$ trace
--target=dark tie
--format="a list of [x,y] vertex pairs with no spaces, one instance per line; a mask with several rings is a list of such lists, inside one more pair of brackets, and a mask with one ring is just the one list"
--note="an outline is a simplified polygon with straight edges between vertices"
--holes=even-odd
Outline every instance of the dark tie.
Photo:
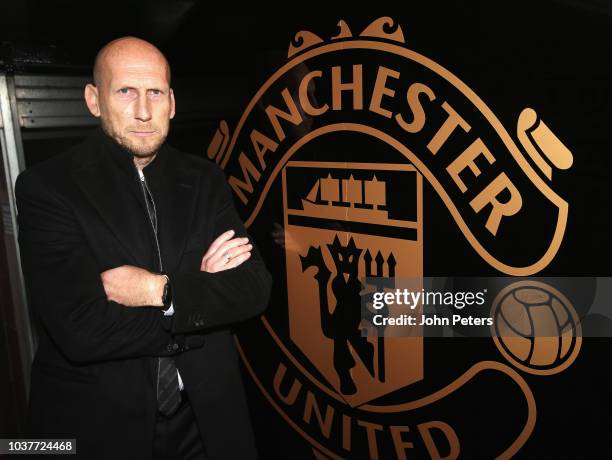
[[[170,416],[176,411],[179,406],[181,401],[181,397],[178,379],[178,374],[173,357],[158,357],[157,384],[157,395],[158,409],[163,415]],[[144,194],[148,214],[154,234],[160,271],[163,271],[163,267],[158,237],[158,230],[156,209],[152,194],[147,185],[143,175],[141,182]]]

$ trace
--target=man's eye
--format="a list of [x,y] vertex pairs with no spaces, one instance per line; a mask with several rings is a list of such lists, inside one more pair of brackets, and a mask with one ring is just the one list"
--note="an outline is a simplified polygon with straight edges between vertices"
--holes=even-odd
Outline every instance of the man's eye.
[[151,94],[156,96],[162,94],[161,90],[155,89],[151,90],[150,91]]
[[129,88],[121,88],[119,91],[120,93],[125,95],[129,93]]

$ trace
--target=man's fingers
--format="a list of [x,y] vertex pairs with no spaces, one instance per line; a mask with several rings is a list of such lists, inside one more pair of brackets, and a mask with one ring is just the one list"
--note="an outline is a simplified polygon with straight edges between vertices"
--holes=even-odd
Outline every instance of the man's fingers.
[[222,270],[225,270],[234,268],[240,265],[244,262],[249,259],[251,255],[250,251],[241,254],[233,258],[226,264],[222,267]]
[[225,242],[220,245],[215,252],[209,256],[208,261],[215,263],[218,261],[226,259],[225,255],[227,254],[231,257],[236,254],[237,248],[247,246],[249,246],[248,242],[248,238],[235,238]]
[[208,249],[206,253],[203,257],[204,260],[209,257],[216,252],[219,247],[225,242],[232,238],[234,234],[234,230],[228,230],[217,237],[213,242]]
[[251,254],[252,245],[244,245],[233,249],[232,251],[234,255],[230,255],[229,261],[224,257],[220,259],[216,258],[212,258],[201,265],[201,271],[205,271],[210,273],[214,273],[237,267],[249,258],[250,258]]
[[240,246],[239,246],[229,249],[226,251],[222,253],[223,259],[226,259],[225,254],[227,254],[231,260],[240,255],[246,252],[250,252],[253,248],[252,244],[245,244]]
[[245,252],[231,259],[228,263],[219,262],[215,264],[208,264],[207,272],[211,273],[216,273],[237,267],[247,260],[251,256],[251,252]]
[[243,245],[239,246],[225,250],[219,250],[209,261],[216,265],[220,265],[223,266],[236,257],[252,249],[252,245],[248,244]]
[[208,258],[214,254],[223,243],[231,239],[235,233],[234,230],[228,230],[215,239],[203,257],[203,260]]
[[217,245],[214,251],[209,250],[203,257],[201,261],[201,271],[206,271],[205,267],[218,262],[218,261],[225,260],[225,254],[229,253],[231,257],[234,252],[232,252],[233,248],[245,246],[248,242],[248,238],[244,237],[245,238],[234,238],[230,240],[221,242],[221,244]]

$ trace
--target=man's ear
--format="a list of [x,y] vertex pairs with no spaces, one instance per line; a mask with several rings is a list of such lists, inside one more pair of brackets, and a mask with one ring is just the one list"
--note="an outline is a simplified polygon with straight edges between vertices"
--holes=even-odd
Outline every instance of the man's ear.
[[98,88],[92,84],[87,84],[84,91],[84,95],[87,106],[92,115],[96,117],[100,117],[99,97]]
[[175,101],[174,94],[172,89],[170,89],[170,100],[171,106],[170,119],[173,119],[175,115]]

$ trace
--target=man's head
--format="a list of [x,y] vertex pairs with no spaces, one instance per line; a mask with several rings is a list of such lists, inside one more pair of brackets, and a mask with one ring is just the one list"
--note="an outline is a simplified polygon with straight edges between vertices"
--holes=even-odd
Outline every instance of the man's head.
[[174,117],[175,111],[174,95],[170,86],[170,67],[164,55],[153,45],[143,40],[132,37],[125,37],[114,40],[101,49],[96,58],[94,66],[94,84],[88,84],[85,89],[85,97],[88,108],[93,115],[100,118],[103,130],[117,142],[137,157],[143,159],[152,159],[166,139],[169,129],[169,121]]

